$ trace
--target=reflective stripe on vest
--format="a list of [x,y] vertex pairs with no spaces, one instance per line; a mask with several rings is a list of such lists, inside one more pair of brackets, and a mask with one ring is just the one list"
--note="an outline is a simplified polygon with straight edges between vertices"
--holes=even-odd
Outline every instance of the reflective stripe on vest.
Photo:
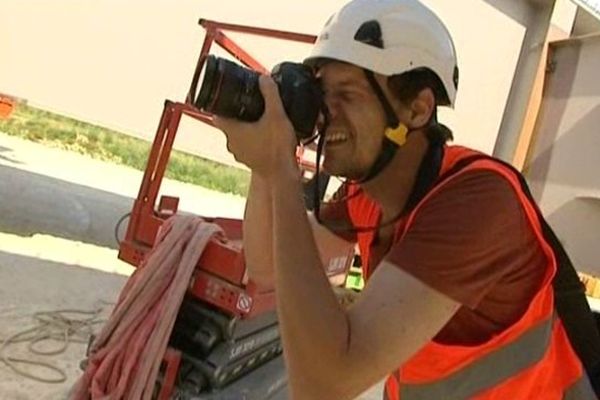
[[591,385],[589,380],[585,374],[583,376],[564,392],[563,400],[585,400],[590,399],[595,400],[597,398]]
[[[523,334],[516,340],[470,364],[446,378],[433,383],[421,384],[412,384],[402,383],[400,393],[400,400],[458,399],[468,399],[483,391],[499,384],[523,370],[539,362],[547,351],[551,340],[553,323],[557,317],[547,319]],[[586,375],[584,374],[574,384],[565,391],[563,400],[584,400],[597,399]]]
[[417,384],[410,384],[402,382],[400,392],[400,400],[414,400],[447,399],[450,394],[452,399],[468,399],[477,393],[492,387],[515,375],[520,371],[540,361],[548,348],[552,334],[552,329],[554,318],[549,318],[521,335],[518,339],[492,352],[443,379],[431,383]]

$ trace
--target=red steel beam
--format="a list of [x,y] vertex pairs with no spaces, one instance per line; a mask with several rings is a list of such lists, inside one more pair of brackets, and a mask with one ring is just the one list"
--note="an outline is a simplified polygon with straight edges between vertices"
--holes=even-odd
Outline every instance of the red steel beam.
[[276,38],[279,39],[301,42],[310,44],[315,42],[317,36],[286,31],[264,28],[233,24],[218,22],[204,19],[200,19],[198,23],[206,29],[219,29],[228,31],[237,32],[256,35]]
[[163,139],[162,145],[159,152],[158,159],[153,168],[150,169],[151,173],[150,178],[151,183],[148,189],[148,202],[154,205],[166,168],[173,145],[181,117],[182,108],[180,103],[170,103],[171,111],[170,116]]
[[205,59],[210,50],[212,43],[214,40],[214,29],[207,29],[207,30],[203,44],[196,66],[191,85],[186,98],[185,102],[189,104],[193,103],[196,92],[197,85],[199,80],[200,74],[204,65]]
[[249,67],[263,74],[268,74],[269,72],[265,67],[248,53],[244,50],[236,43],[230,38],[221,31],[217,31],[215,34],[215,41],[234,57]]

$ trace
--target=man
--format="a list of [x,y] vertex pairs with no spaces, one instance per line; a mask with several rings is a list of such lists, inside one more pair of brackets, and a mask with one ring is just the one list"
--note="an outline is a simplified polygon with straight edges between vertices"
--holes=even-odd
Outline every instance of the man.
[[[511,169],[465,148],[445,146],[450,131],[436,122],[436,106],[454,104],[458,78],[454,46],[446,28],[432,12],[415,0],[354,0],[329,19],[306,63],[313,66],[324,90],[328,113],[324,136],[324,169],[330,174],[345,177],[351,183],[342,186],[340,201],[324,208],[319,216],[331,233],[306,214],[299,168],[293,155],[297,140],[283,109],[274,82],[266,76],[259,80],[267,108],[260,121],[250,124],[215,117],[215,124],[227,134],[229,150],[253,171],[244,224],[245,253],[252,278],[264,286],[274,286],[292,399],[352,399],[387,376],[386,399],[595,399],[581,364],[567,338],[560,318],[555,316],[551,281],[556,270],[555,258],[542,233],[541,222]],[[324,273],[318,250],[319,238],[332,234],[358,242],[368,282],[358,301],[347,310],[340,307]]]

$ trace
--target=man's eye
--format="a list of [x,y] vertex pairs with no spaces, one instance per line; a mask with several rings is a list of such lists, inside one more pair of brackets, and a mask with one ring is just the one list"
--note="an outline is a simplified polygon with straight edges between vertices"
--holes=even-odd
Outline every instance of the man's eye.
[[345,102],[351,101],[356,99],[359,95],[356,91],[340,90],[324,90],[324,95],[328,98],[335,101],[347,101]]
[[356,98],[357,97],[356,92],[349,91],[345,91],[341,93],[340,94],[340,98],[344,100],[350,101]]

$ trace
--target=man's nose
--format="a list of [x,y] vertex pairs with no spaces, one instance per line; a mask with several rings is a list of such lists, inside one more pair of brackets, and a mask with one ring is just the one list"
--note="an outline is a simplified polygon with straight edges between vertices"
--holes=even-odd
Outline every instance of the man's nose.
[[329,120],[333,120],[337,115],[339,110],[339,103],[334,97],[334,96],[329,95],[328,97],[326,94],[325,99],[325,104],[327,108],[328,112]]

